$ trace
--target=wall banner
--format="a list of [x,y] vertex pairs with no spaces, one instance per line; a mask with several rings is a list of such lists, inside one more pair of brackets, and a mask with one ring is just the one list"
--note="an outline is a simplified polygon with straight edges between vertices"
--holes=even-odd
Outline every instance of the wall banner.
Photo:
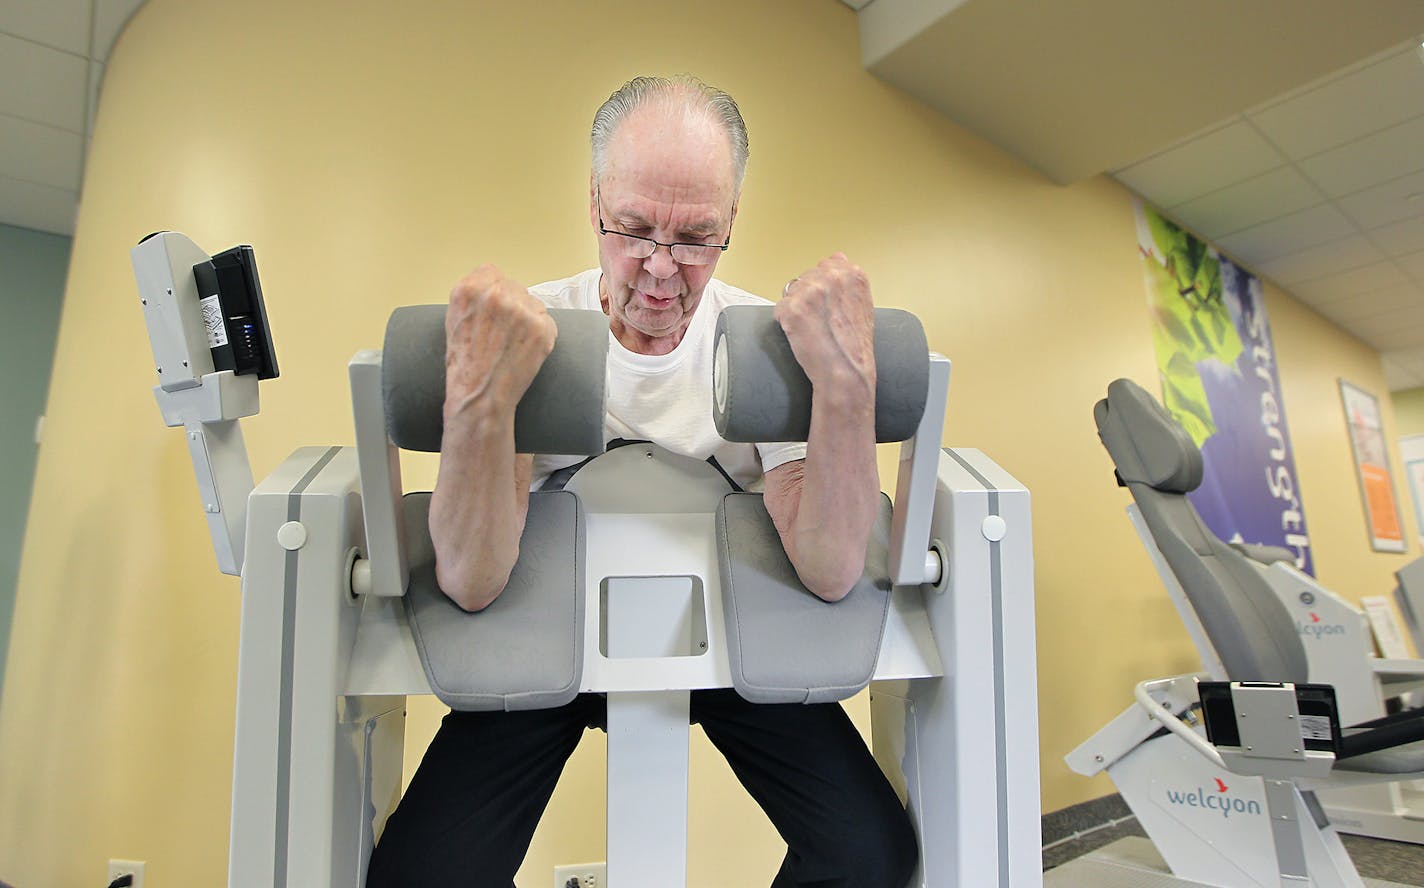
[[1313,575],[1313,559],[1260,280],[1138,200],[1135,205],[1139,249],[1143,262],[1163,403],[1203,451],[1204,481],[1188,497],[1211,530],[1223,540],[1279,546],[1295,552],[1297,568]]

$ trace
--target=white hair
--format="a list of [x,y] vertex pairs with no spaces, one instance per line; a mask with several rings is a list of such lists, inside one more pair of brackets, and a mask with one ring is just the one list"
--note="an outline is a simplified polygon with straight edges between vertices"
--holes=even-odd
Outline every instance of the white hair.
[[704,114],[720,125],[729,142],[736,189],[740,189],[744,177],[749,150],[746,126],[736,102],[726,93],[690,75],[679,75],[672,78],[641,76],[629,81],[613,93],[599,108],[594,117],[591,133],[592,171],[596,180],[601,180],[605,169],[608,147],[622,122],[633,111],[653,99],[681,101],[687,111]]

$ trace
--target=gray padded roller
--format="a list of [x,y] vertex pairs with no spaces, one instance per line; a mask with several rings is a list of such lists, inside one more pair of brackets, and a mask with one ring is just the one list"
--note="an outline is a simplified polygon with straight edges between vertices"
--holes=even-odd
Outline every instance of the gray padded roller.
[[[605,375],[608,333],[607,317],[597,310],[549,309],[559,331],[554,347],[516,409],[515,426],[516,450],[521,453],[596,454],[604,450]],[[388,434],[393,442],[404,449],[438,452],[441,444],[445,390],[445,305],[419,305],[396,308],[388,321],[383,349],[383,384]]]
[[521,555],[502,594],[478,614],[463,611],[439,588],[435,574],[435,555],[427,526],[431,493],[413,493],[403,497],[411,580],[404,601],[419,656],[435,696],[455,710],[515,710],[559,707],[569,702],[578,694],[583,664],[584,591],[584,529],[582,509],[576,496],[567,492],[531,493],[528,516],[520,546]]
[[891,510],[889,500],[882,495],[879,513],[868,543],[865,571],[857,585],[840,601],[829,604],[808,591],[800,581],[759,494],[732,493],[725,496],[716,516],[723,605],[733,683],[740,696],[754,703],[817,703],[843,700],[864,689],[874,674],[892,592],[888,569],[888,542]]
[[[774,315],[774,306],[731,306],[723,310],[717,321],[713,413],[718,432],[725,440],[748,443],[808,440],[811,410],[811,386]],[[913,435],[924,411],[928,387],[928,346],[924,331],[917,317],[899,309],[879,308],[874,310],[874,342],[877,371],[875,438],[880,443],[902,441]]]

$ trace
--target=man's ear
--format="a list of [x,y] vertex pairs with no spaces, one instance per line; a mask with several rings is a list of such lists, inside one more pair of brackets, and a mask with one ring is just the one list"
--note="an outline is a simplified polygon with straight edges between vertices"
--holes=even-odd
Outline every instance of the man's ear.
[[596,177],[591,171],[589,179],[589,218],[590,224],[596,231],[598,223],[598,211],[597,202],[598,182]]

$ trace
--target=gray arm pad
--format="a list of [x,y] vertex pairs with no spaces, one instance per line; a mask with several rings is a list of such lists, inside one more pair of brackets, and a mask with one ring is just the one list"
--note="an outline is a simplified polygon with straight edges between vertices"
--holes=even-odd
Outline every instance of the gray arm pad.
[[[718,433],[728,441],[749,443],[764,442],[806,441],[809,435],[812,387],[774,316],[774,306],[731,306],[722,311],[717,322],[714,374],[714,417]],[[922,327],[916,316],[899,309],[879,308],[874,311],[874,344],[877,375],[876,400],[876,441],[882,443],[906,440],[914,434],[924,410],[928,391],[928,343]]]
[[[549,309],[559,331],[553,349],[515,410],[515,450],[520,453],[597,454],[604,450],[605,367],[608,342],[608,318],[597,310]],[[388,433],[393,443],[404,449],[432,452],[440,451],[445,393],[445,304],[398,307],[388,321],[383,349],[382,370]]]

